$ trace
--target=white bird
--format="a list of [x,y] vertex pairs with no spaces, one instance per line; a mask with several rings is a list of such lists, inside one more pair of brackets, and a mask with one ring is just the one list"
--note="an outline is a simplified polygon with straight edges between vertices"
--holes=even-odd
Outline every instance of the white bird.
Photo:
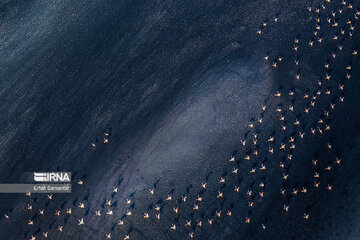
[[78,225],[84,225],[84,219],[82,218],[77,221],[79,221]]

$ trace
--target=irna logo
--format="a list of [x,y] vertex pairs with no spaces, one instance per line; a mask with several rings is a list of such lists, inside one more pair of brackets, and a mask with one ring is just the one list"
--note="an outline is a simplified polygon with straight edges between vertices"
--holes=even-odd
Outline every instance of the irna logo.
[[67,172],[46,172],[42,173],[34,172],[34,181],[39,182],[70,182],[70,176],[71,174]]

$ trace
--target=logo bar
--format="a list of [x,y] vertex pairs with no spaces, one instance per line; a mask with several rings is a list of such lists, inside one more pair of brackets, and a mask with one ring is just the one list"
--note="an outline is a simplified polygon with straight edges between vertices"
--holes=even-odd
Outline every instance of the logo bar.
[[70,182],[71,180],[71,172],[34,172],[34,181],[37,182]]

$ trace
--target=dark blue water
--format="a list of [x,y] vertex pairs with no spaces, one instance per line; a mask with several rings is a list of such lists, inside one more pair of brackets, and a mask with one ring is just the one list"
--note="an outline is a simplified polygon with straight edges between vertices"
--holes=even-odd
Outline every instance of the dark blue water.
[[[33,235],[42,240],[42,232],[49,232],[49,239],[104,239],[111,231],[113,239],[122,239],[128,233],[132,239],[185,239],[192,232],[199,239],[359,239],[358,199],[359,112],[359,57],[350,53],[359,46],[358,28],[350,38],[347,21],[350,17],[353,26],[359,27],[354,14],[359,1],[353,1],[354,9],[344,7],[337,1],[331,3],[298,1],[207,1],[203,2],[185,1],[4,1],[0,4],[0,181],[6,183],[15,182],[27,172],[40,171],[69,171],[73,173],[73,193],[59,194],[50,202],[45,195],[0,194],[1,239],[28,239]],[[303,112],[310,102],[302,97],[306,93],[313,97],[319,88],[322,92],[309,115]],[[318,128],[320,118],[332,127],[330,133],[311,135],[310,128]],[[345,12],[335,15],[340,27],[329,27],[325,19],[342,7]],[[275,155],[268,155],[268,136],[275,136]],[[198,212],[192,209],[198,195],[205,197]],[[280,122],[276,107],[285,108],[286,122]],[[314,172],[320,172],[320,189],[314,188]],[[319,37],[314,35],[317,14],[321,19]],[[290,150],[289,136],[296,136],[296,150]],[[161,221],[155,218],[155,204],[161,205]],[[248,128],[249,121],[256,122],[261,115],[264,123]],[[281,55],[284,59],[276,69],[270,65]],[[308,193],[291,194],[292,190],[307,187]],[[293,50],[295,37],[300,39],[298,54]],[[252,145],[253,133],[259,134],[257,147]],[[350,80],[345,78],[348,64],[352,66]],[[287,143],[286,153],[279,150],[280,143]],[[189,203],[180,203],[182,195],[189,196]],[[281,99],[273,97],[277,89],[283,93]],[[135,205],[128,206],[123,203],[131,197]],[[236,156],[235,166],[228,162],[231,155]],[[105,132],[110,134],[108,144],[103,143]],[[333,164],[336,157],[343,159],[340,166]],[[267,166],[266,174],[260,171],[261,162]],[[112,207],[104,206],[107,199],[113,199]],[[202,182],[209,182],[206,191],[200,188]],[[80,218],[85,218],[85,226],[77,226]],[[216,218],[214,225],[207,225],[207,219]],[[220,176],[228,179],[224,185],[218,182]],[[179,206],[181,214],[175,215],[172,209]],[[224,199],[217,199],[218,191],[224,192]],[[323,80],[326,72],[332,76],[330,81]],[[214,213],[222,209],[222,216],[219,220]],[[239,168],[238,176],[233,177],[232,169]],[[267,105],[268,111],[262,114],[261,105]],[[346,85],[343,92],[338,90],[339,83]],[[312,166],[312,159],[318,159],[320,165]],[[114,215],[105,215],[108,208],[113,209]],[[72,215],[65,215],[66,208],[72,208]],[[124,219],[124,226],[117,226],[118,219]],[[192,220],[192,227],[185,227],[186,220]],[[133,216],[123,216],[130,207]],[[102,217],[94,216],[97,209],[102,211]],[[294,114],[287,109],[291,104],[295,107]],[[155,188],[155,196],[148,194],[150,188]],[[289,213],[283,210],[283,205],[290,205]],[[177,224],[177,231],[169,230],[172,224]],[[282,180],[283,174],[289,174],[289,181]],[[150,213],[150,219],[143,219],[144,212]],[[298,81],[293,77],[299,72],[302,80]],[[280,129],[283,123],[288,126],[287,132]],[[300,140],[299,132],[306,132],[305,138]],[[120,188],[117,194],[112,193],[113,186]],[[280,195],[280,189],[287,189],[287,195]],[[33,206],[33,211],[25,210],[28,203]],[[303,217],[305,212],[311,215],[307,222]],[[245,195],[248,190],[254,191],[253,197]],[[302,123],[299,127],[292,124],[297,119]],[[77,208],[80,202],[85,203],[85,209]],[[337,103],[334,110],[329,109],[330,103]],[[328,185],[334,185],[332,192],[325,189]],[[253,167],[257,169],[256,174],[248,174]],[[76,183],[80,178],[84,181],[83,187]],[[234,192],[234,186],[240,186],[240,193]],[[45,209],[45,216],[39,215],[39,209]],[[54,216],[55,210],[61,210],[61,216]],[[244,160],[244,155],[251,155],[251,161]],[[347,30],[343,37],[340,32],[341,27]],[[297,58],[301,62],[298,67],[293,63]],[[330,62],[330,69],[323,68],[326,62]],[[263,190],[258,186],[260,182],[266,183]],[[339,35],[339,41],[332,40],[333,35]],[[325,40],[320,44],[316,41],[320,36]],[[287,94],[290,90],[295,92],[294,98]],[[279,162],[285,162],[285,169],[279,167]],[[244,223],[246,217],[252,218],[249,224]],[[332,52],[337,52],[336,61],[331,56]],[[173,201],[164,200],[170,193]],[[250,208],[247,202],[254,202],[255,207]],[[314,48],[309,46],[309,41],[315,41]],[[246,147],[239,143],[247,138]],[[343,103],[337,100],[342,96],[346,97]],[[324,169],[329,165],[333,166],[330,172]],[[338,45],[344,45],[342,52],[337,49]],[[259,153],[257,157],[251,153],[256,149]],[[33,218],[33,227],[26,223]],[[226,216],[228,210],[232,211],[232,217]],[[323,116],[328,109],[331,117]],[[58,226],[63,226],[63,232],[57,231]],[[264,198],[259,197],[260,190],[264,192]],[[205,226],[195,226],[201,220]],[[314,11],[318,6],[321,10],[319,14]],[[269,54],[269,62],[262,58]],[[285,159],[292,153],[293,160]],[[262,28],[261,36],[255,33]],[[325,86],[317,85],[319,79]],[[324,94],[329,88],[330,96]]]

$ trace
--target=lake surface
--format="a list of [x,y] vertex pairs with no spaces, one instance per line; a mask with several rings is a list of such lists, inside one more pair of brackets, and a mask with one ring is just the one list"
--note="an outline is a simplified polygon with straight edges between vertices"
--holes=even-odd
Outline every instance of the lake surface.
[[[186,239],[194,232],[194,239],[359,239],[359,166],[359,116],[360,88],[359,57],[351,53],[359,47],[358,21],[355,17],[358,1],[352,8],[339,2],[307,1],[161,1],[32,1],[7,0],[0,3],[0,177],[2,183],[18,182],[25,173],[55,171],[72,172],[72,194],[55,194],[51,201],[46,195],[0,194],[0,239],[28,239],[32,236],[42,239],[43,233],[48,232],[48,239],[104,239],[109,232],[115,240],[129,234],[131,239]],[[296,149],[290,149],[290,137],[295,137]],[[339,27],[331,27],[326,18],[338,23]],[[317,96],[315,106],[310,106],[312,96]],[[275,136],[274,144],[267,141],[270,136]],[[331,132],[325,130],[325,125],[331,125]],[[183,196],[189,197],[187,202],[180,201]],[[175,231],[170,229],[173,223],[178,227]],[[124,221],[124,226],[118,226],[119,219]],[[156,204],[162,207],[159,213],[155,208]],[[72,208],[72,215],[66,214],[68,208]],[[45,209],[45,215],[39,214],[39,209]],[[316,36],[316,23],[321,27]],[[206,182],[208,188],[202,189],[201,184]],[[85,225],[77,225],[82,217]],[[279,149],[286,142],[286,151]],[[194,200],[200,196],[204,197],[201,202]],[[236,163],[228,162],[233,155]],[[274,96],[277,91],[282,93],[281,97]],[[314,173],[320,173],[320,178],[314,178]],[[86,204],[84,209],[78,207],[80,203]],[[194,204],[199,204],[199,210],[194,210]],[[214,224],[208,224],[208,219],[214,219]],[[226,183],[219,183],[220,178],[226,179]],[[231,172],[238,167],[237,176]],[[239,193],[233,190],[237,185],[240,189]],[[303,111],[311,107],[309,115]],[[273,146],[275,154],[268,154]],[[132,205],[124,204],[132,198]],[[144,213],[149,213],[149,219],[144,218]],[[316,167],[311,161],[318,159]],[[244,223],[248,216],[252,222]],[[319,188],[312,186],[320,181]],[[266,171],[259,169],[266,164]],[[184,225],[191,220],[191,227]],[[63,225],[63,232],[56,230]],[[284,124],[288,130],[280,130]],[[341,158],[341,164],[333,163]],[[154,196],[148,193],[154,188]],[[105,204],[111,199],[111,207]],[[179,214],[173,213],[179,206]],[[215,215],[221,210],[221,218]],[[281,114],[287,119],[280,121]],[[318,132],[311,134],[312,127]],[[113,215],[105,214],[112,209]],[[81,179],[84,185],[76,184]],[[161,212],[160,220],[155,217]],[[332,78],[326,81],[326,74]],[[299,119],[300,125],[293,125]],[[282,178],[288,174],[288,181]],[[54,214],[60,210],[60,217]],[[350,64],[351,70],[344,68]],[[98,209],[102,215],[96,216]]]

